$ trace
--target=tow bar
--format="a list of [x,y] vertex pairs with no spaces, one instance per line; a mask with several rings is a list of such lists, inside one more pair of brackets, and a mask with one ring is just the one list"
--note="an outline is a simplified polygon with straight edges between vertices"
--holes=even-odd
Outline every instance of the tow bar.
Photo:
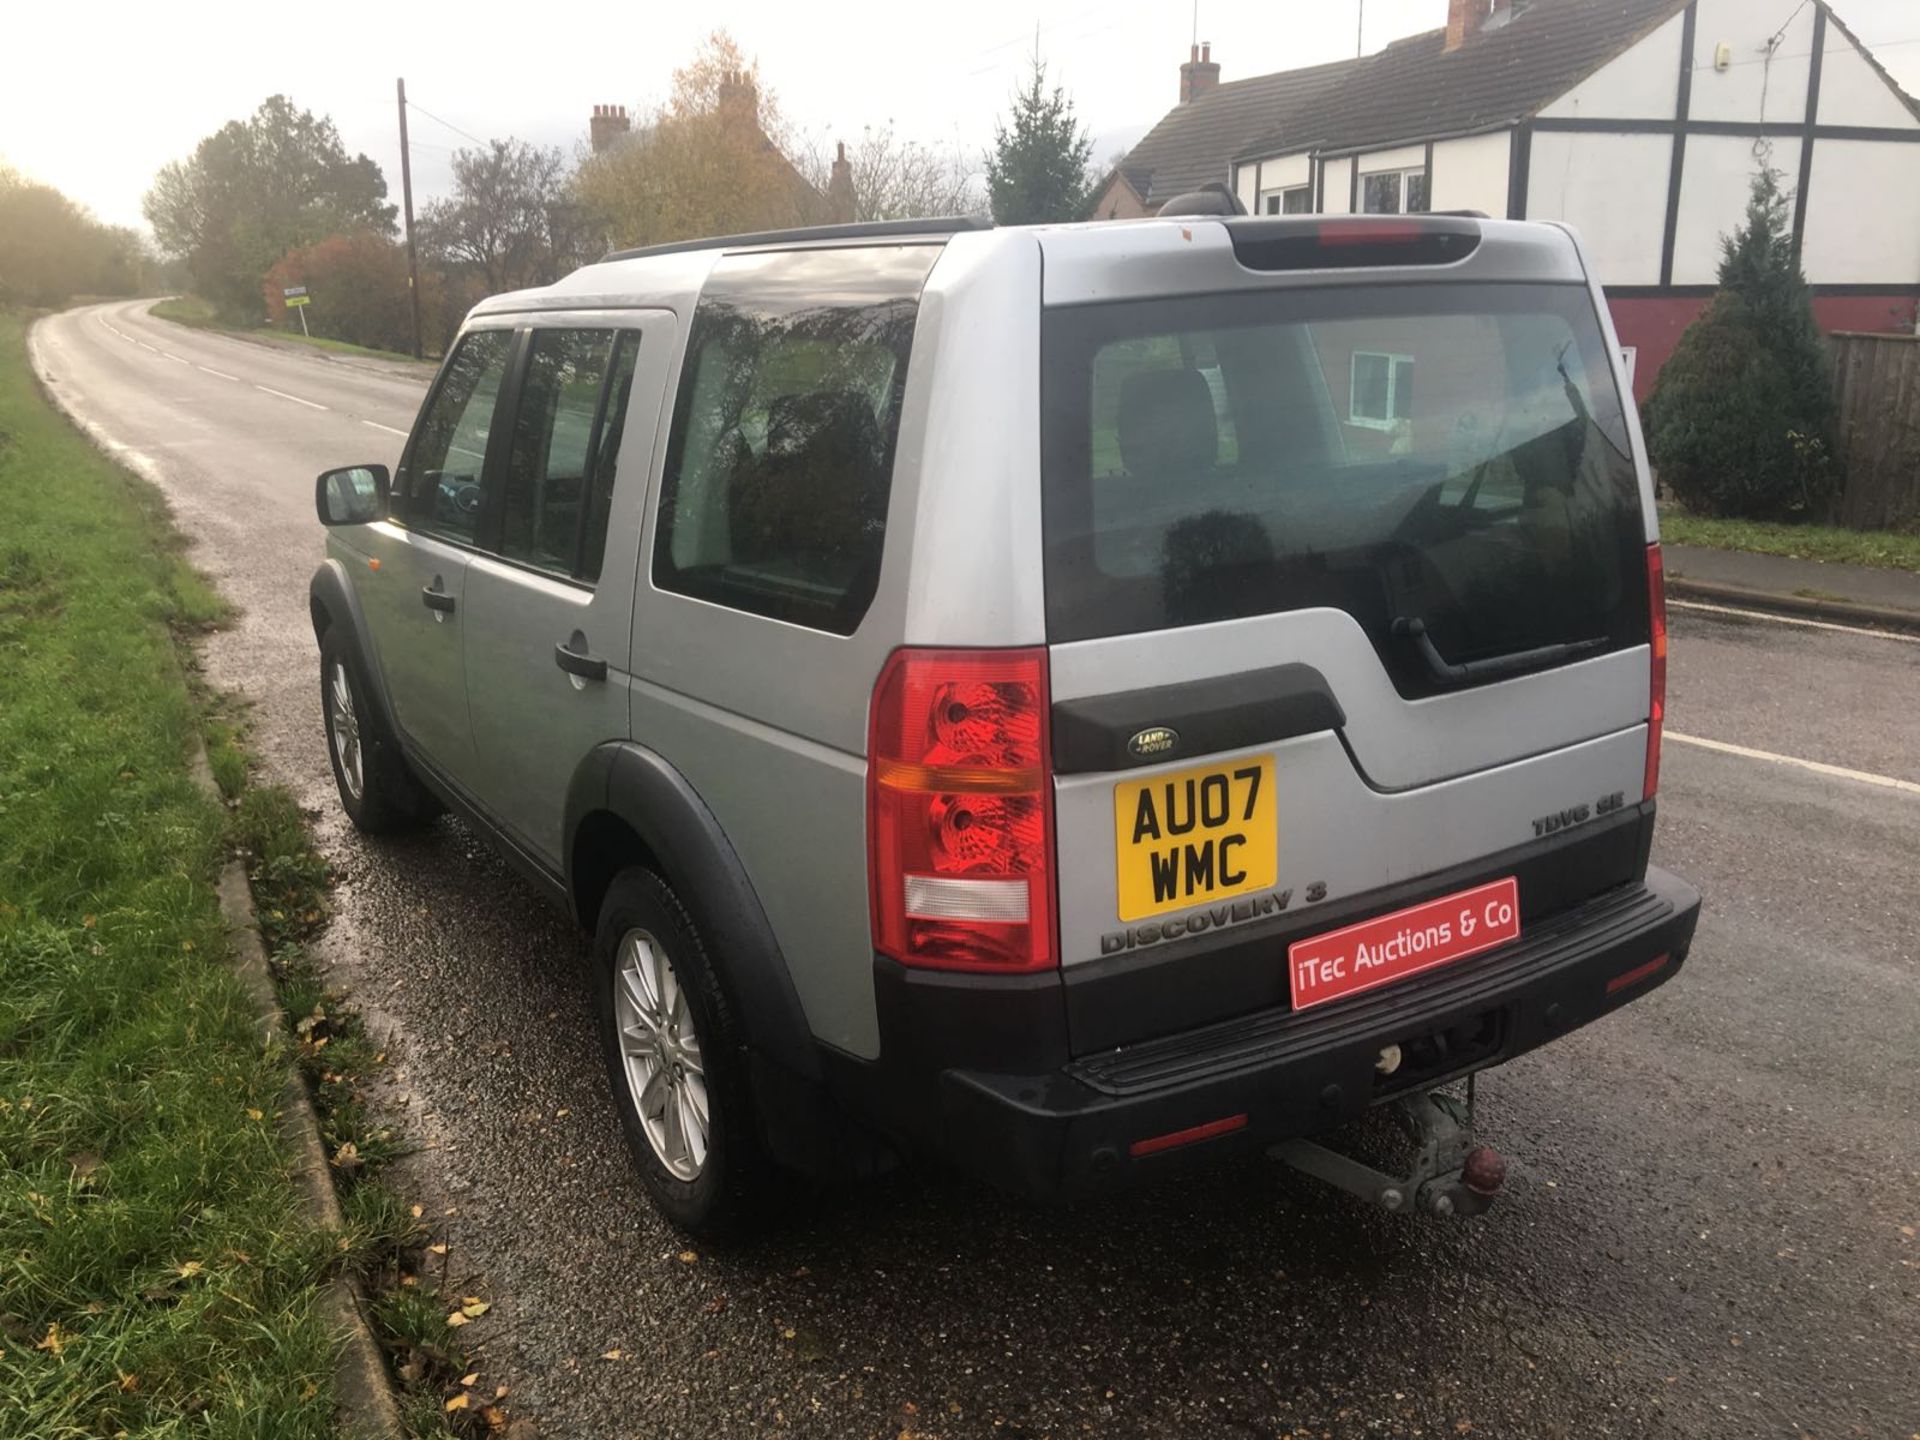
[[1473,1086],[1470,1078],[1466,1103],[1440,1092],[1411,1094],[1392,1102],[1390,1109],[1417,1149],[1409,1172],[1402,1176],[1391,1175],[1312,1140],[1290,1140],[1271,1147],[1269,1155],[1298,1170],[1396,1213],[1412,1208],[1437,1216],[1469,1216],[1483,1213],[1494,1201],[1505,1179],[1507,1161],[1489,1146],[1473,1144]]

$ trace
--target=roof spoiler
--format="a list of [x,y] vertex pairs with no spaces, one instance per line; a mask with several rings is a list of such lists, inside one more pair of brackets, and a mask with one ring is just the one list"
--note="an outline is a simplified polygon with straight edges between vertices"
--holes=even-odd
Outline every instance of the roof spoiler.
[[1481,245],[1482,229],[1478,220],[1449,214],[1418,214],[1406,216],[1374,215],[1252,218],[1227,224],[1236,259],[1248,269],[1259,271],[1376,268],[1450,264],[1466,259]]
[[1248,212],[1237,196],[1223,182],[1209,182],[1196,190],[1177,195],[1168,200],[1157,213],[1161,218],[1174,218],[1220,216],[1246,216]]

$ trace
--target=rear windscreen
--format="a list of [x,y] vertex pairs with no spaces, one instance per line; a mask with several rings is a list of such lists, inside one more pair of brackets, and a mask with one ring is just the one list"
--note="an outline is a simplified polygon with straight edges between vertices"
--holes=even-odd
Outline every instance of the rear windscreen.
[[1401,694],[1418,696],[1461,681],[1436,675],[1438,659],[1456,667],[1540,651],[1542,664],[1647,641],[1644,519],[1622,409],[1589,293],[1583,286],[1426,284],[1176,298],[1048,310],[1044,322],[1044,509],[1049,639],[1059,642],[1149,631],[1312,607],[1345,609],[1367,631]]

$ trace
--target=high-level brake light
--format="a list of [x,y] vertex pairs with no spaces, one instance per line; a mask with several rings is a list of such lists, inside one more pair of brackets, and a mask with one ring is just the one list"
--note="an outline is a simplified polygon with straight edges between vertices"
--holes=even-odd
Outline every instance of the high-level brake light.
[[1056,963],[1053,932],[1054,868],[1046,650],[901,649],[890,658],[874,689],[869,748],[869,855],[873,939],[877,950],[911,966],[1011,973],[1048,968]]

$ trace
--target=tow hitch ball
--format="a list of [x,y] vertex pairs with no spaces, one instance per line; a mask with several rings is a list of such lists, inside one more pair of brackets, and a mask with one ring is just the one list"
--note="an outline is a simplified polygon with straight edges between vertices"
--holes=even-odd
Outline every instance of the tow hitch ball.
[[1311,1140],[1291,1140],[1272,1147],[1268,1154],[1294,1168],[1396,1213],[1414,1209],[1437,1216],[1465,1216],[1481,1214],[1493,1203],[1506,1177],[1506,1160],[1489,1146],[1474,1144],[1472,1126],[1472,1085],[1465,1104],[1442,1093],[1419,1093],[1392,1102],[1392,1110],[1416,1149],[1411,1167],[1405,1175],[1391,1175]]

